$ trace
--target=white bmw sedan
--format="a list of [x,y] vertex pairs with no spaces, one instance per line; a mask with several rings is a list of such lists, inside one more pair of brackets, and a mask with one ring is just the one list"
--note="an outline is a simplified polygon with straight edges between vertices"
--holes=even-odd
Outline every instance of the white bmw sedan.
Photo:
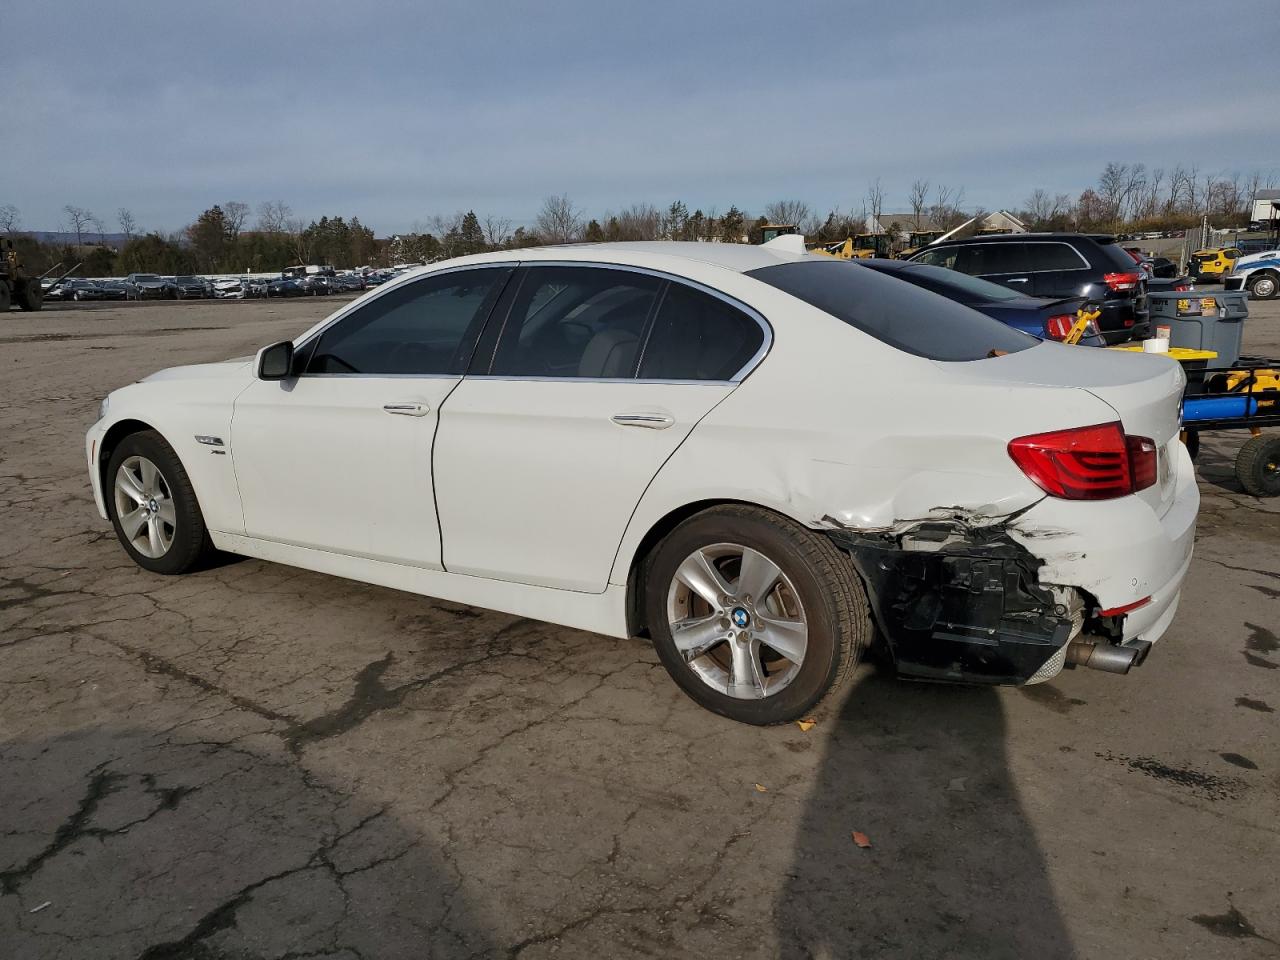
[[892,276],[774,243],[762,247],[716,244],[614,244],[500,252],[430,265],[362,296],[293,341],[266,346],[255,357],[165,370],[110,394],[86,439],[88,466],[98,507],[137,564],[161,575],[188,572],[216,549],[621,637],[648,636],[676,682],[705,708],[757,725],[799,718],[844,681],[875,636],[905,676],[987,683],[1038,683],[1075,664],[1127,673],[1170,626],[1190,559],[1199,499],[1190,461],[1178,439],[1183,373],[1169,358],[1045,343]]

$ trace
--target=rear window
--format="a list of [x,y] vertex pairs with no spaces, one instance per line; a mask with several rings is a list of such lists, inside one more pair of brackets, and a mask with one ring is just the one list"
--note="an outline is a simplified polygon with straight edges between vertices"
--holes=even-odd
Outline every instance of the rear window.
[[1022,333],[972,309],[910,283],[854,264],[821,257],[756,269],[748,274],[821,310],[895,348],[920,357],[944,361],[967,361],[987,358],[995,351],[1013,353],[1037,344],[1040,340]]
[[1117,243],[1113,241],[1094,241],[1102,258],[1104,266],[1111,267],[1106,272],[1116,271],[1120,272],[1133,273],[1136,265],[1131,256]]

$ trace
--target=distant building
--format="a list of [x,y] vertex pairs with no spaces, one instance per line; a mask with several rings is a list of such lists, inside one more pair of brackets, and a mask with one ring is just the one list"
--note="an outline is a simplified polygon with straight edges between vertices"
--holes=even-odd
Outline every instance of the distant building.
[[1254,195],[1250,221],[1254,224],[1270,227],[1273,221],[1280,220],[1280,190],[1272,189],[1258,190]]

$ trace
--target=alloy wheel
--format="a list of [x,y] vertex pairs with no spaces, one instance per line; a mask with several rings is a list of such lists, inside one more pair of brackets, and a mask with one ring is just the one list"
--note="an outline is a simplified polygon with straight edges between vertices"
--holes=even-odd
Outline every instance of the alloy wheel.
[[150,559],[157,559],[165,555],[172,546],[176,532],[176,510],[170,486],[164,476],[152,461],[142,455],[124,459],[117,471],[114,483],[114,502],[116,514],[123,536],[138,553]]
[[808,623],[797,590],[778,564],[756,549],[733,543],[716,543],[696,550],[679,565],[668,590],[667,613],[671,638],[689,668],[710,688],[737,699],[761,699],[778,693],[794,680],[803,664],[808,638]]

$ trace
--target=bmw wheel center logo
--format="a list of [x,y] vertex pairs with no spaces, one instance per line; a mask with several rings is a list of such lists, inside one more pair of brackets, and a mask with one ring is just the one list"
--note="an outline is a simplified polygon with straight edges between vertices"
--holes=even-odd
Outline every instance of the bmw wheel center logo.
[[734,625],[740,629],[747,627],[750,622],[750,615],[743,607],[735,607],[730,614]]

